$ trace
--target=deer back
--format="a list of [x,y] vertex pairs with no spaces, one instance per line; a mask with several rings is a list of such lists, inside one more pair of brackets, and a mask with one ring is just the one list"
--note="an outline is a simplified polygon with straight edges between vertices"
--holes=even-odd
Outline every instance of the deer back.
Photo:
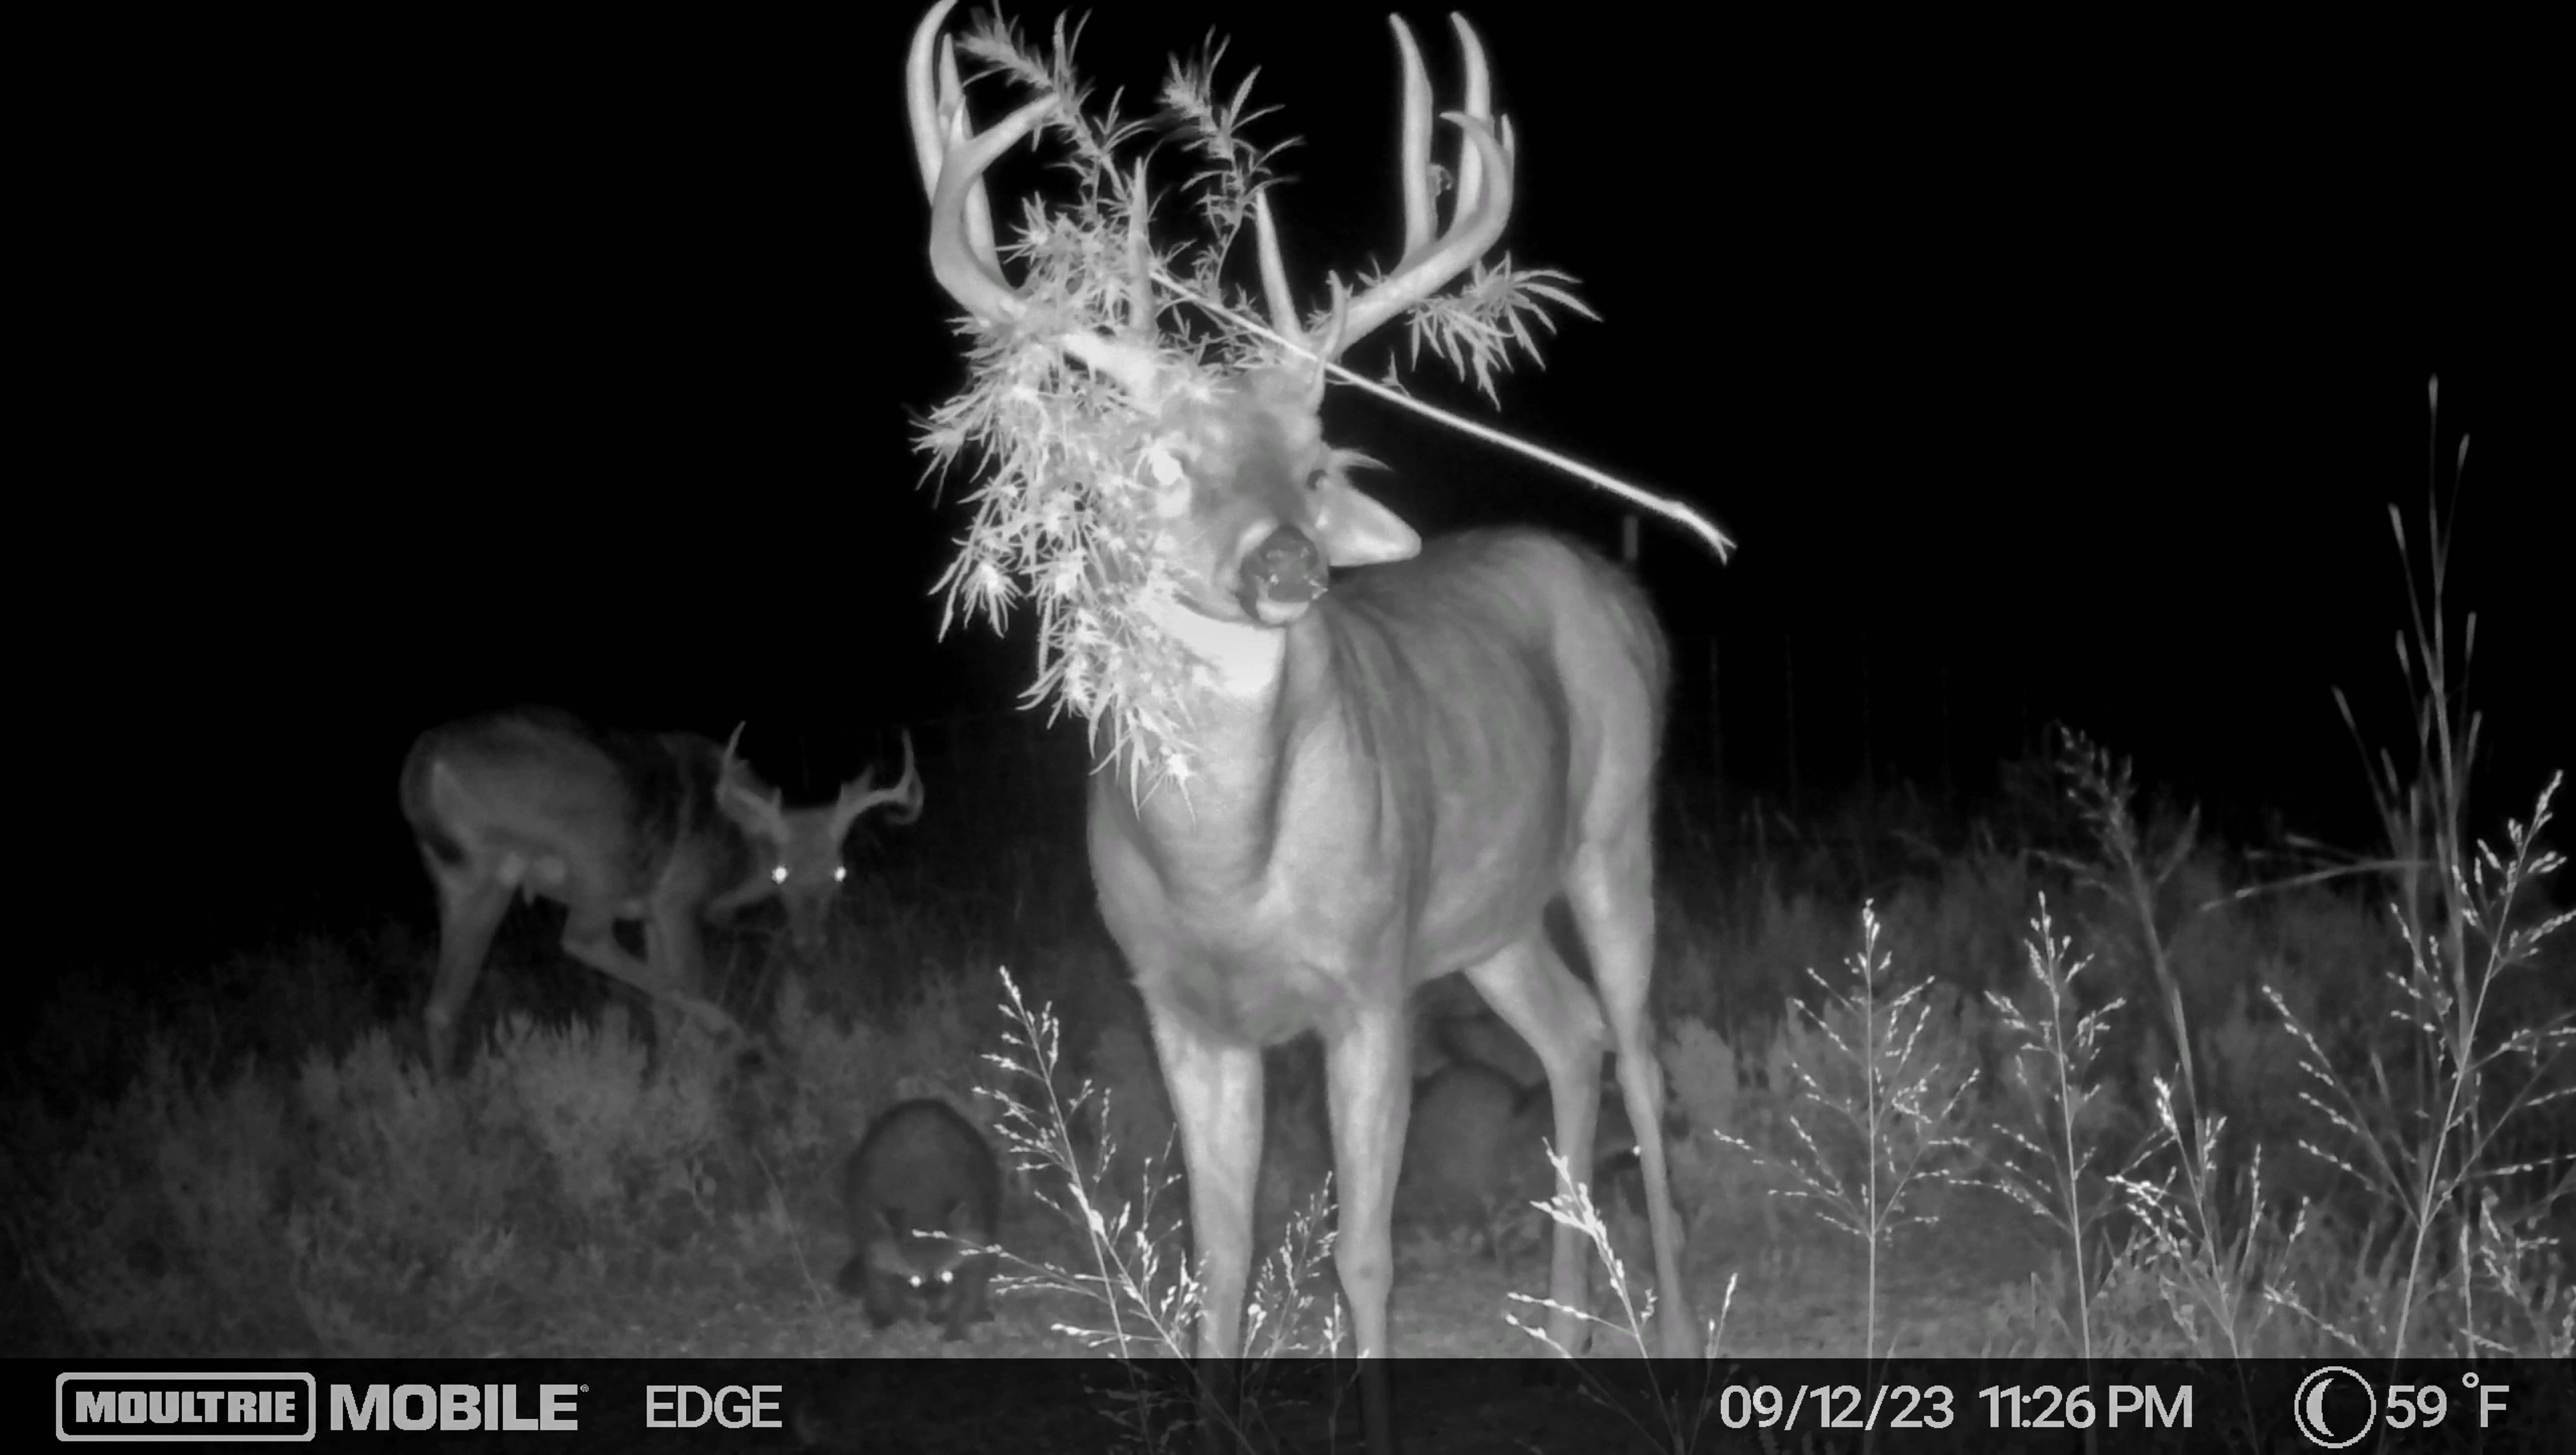
[[537,708],[494,713],[431,730],[417,741],[403,771],[402,806],[423,846],[445,863],[500,853],[551,859],[565,866],[563,882],[534,885],[555,897],[598,902],[630,914],[665,884],[720,885],[757,871],[756,849],[717,807],[722,750],[692,733],[651,735],[597,730],[565,711]]

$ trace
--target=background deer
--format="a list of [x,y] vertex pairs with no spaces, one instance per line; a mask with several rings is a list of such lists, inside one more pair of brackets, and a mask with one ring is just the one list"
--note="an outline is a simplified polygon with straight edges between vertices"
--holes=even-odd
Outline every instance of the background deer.
[[[783,899],[793,943],[808,954],[821,947],[833,897],[845,877],[841,842],[860,815],[883,807],[895,823],[917,818],[923,795],[907,733],[902,779],[881,790],[873,768],[845,786],[830,806],[792,811],[726,747],[692,733],[645,735],[597,732],[559,711],[523,710],[470,719],[426,732],[415,742],[402,773],[401,801],[441,904],[439,967],[425,1017],[432,1065],[443,1072],[453,1064],[455,1025],[501,922],[516,897],[547,898],[567,908],[562,944],[568,954],[715,1029],[737,1029],[707,996],[700,921],[720,920],[773,894]],[[638,961],[614,937],[618,920],[642,921],[646,953]]]
[[[1335,1254],[1361,1357],[1388,1355],[1389,1221],[1409,1108],[1407,997],[1417,985],[1459,969],[1537,1052],[1552,1088],[1556,1144],[1577,1170],[1590,1167],[1605,1041],[1640,1145],[1667,1354],[1693,1352],[1662,1138],[1662,1087],[1646,1013],[1654,934],[1651,820],[1668,667],[1662,633],[1639,586],[1588,549],[1537,530],[1480,531],[1430,543],[1352,485],[1317,420],[1328,361],[1469,269],[1498,239],[1511,207],[1511,132],[1488,118],[1484,56],[1461,19],[1469,89],[1453,223],[1434,238],[1428,88],[1410,32],[1393,22],[1405,69],[1405,257],[1312,341],[1299,329],[1265,199],[1256,208],[1262,271],[1275,327],[1314,363],[1253,371],[1210,389],[1166,389],[1149,339],[1052,326],[1002,276],[979,174],[1059,102],[1043,96],[980,135],[969,128],[952,53],[937,34],[953,0],[942,0],[918,28],[908,67],[908,111],[931,210],[929,258],[943,288],[991,329],[1048,330],[1061,353],[1118,384],[1180,453],[1160,549],[1177,593],[1149,609],[1199,670],[1177,704],[1192,776],[1146,783],[1130,754],[1094,776],[1087,837],[1100,908],[1142,992],[1179,1129],[1203,1285],[1199,1353],[1237,1353],[1263,1126],[1262,1048],[1311,1030],[1323,1037],[1340,1212]],[[1594,988],[1571,974],[1541,930],[1543,909],[1565,899],[1594,966]],[[1549,1292],[1570,1310],[1584,1307],[1583,1243],[1557,1230]],[[1129,328],[1150,330],[1154,310],[1139,237]],[[1579,1319],[1551,1312],[1550,1336],[1579,1348]]]

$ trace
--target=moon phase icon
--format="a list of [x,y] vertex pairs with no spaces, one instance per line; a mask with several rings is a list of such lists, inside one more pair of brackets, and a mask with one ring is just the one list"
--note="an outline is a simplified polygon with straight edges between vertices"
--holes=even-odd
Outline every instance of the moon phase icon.
[[[2294,1420],[2303,1435],[2320,1448],[2337,1451],[2352,1446],[2368,1434],[2375,1424],[2377,1412],[2374,1392],[2366,1380],[2348,1366],[2334,1365],[2317,1369],[2304,1378],[2299,1386],[2294,1407]],[[2366,1412],[2357,1427],[2349,1433],[2338,1433],[2329,1426],[2326,1414],[2327,1399],[2338,1376],[2352,1381],[2361,1391]]]

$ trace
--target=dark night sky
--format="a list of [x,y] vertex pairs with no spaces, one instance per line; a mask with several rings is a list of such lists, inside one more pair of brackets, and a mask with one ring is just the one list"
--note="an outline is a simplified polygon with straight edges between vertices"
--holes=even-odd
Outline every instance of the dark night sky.
[[[61,312],[31,418],[58,446],[20,461],[18,712],[57,880],[38,919],[86,958],[207,950],[207,905],[315,903],[427,917],[393,790],[411,736],[449,715],[536,699],[630,725],[749,730],[754,757],[805,754],[820,790],[896,723],[1006,706],[1027,674],[1026,641],[936,640],[929,586],[964,518],[915,488],[907,421],[959,378],[902,126],[898,75],[914,11],[887,5],[856,21],[606,20],[577,33],[368,28],[108,36],[63,57],[81,100],[52,114],[14,231],[38,231]],[[1944,662],[1956,694],[2071,719],[2194,793],[2274,801],[2329,828],[2363,798],[2329,686],[2357,690],[2387,741],[2402,598],[2384,507],[2422,523],[2428,373],[2443,375],[2445,440],[2475,436],[2452,589],[2482,613],[2479,660],[2503,796],[2526,806],[2545,766],[2576,760],[2565,682],[2570,481],[2563,108],[2545,125],[2533,37],[2341,34],[2331,50],[2226,34],[1792,32],[1717,8],[1518,6],[1474,11],[1522,140],[1512,257],[1575,272],[1603,323],[1576,322],[1503,392],[1503,425],[1711,510],[1745,547],[1722,571],[1670,531],[1648,533],[1647,567],[1677,637],[1717,631],[1751,678],[1793,627],[1818,663],[1865,630],[1880,662]],[[1279,114],[1291,263],[1308,280],[1392,252],[1395,59],[1380,8],[1317,3],[1234,8],[1103,6],[1078,52],[1101,87],[1145,88],[1215,20]],[[1582,487],[1349,397],[1327,428],[1395,467],[1379,493],[1420,527],[1540,517],[1610,541],[1617,516]],[[1886,685],[1874,710],[1891,746],[1929,732],[1920,700]],[[1458,72],[1439,11],[1412,17],[1445,103]],[[1006,216],[1037,170],[1000,172]]]

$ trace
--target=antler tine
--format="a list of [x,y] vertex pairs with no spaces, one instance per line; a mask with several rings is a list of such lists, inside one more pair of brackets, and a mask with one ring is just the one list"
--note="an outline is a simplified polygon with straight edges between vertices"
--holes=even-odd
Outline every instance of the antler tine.
[[764,821],[773,825],[783,822],[785,790],[769,787],[738,753],[739,742],[747,726],[747,721],[739,723],[725,744],[720,760],[717,787],[718,796],[738,802]]
[[747,727],[747,720],[739,722],[724,747],[719,766],[719,782],[739,785],[752,781],[753,777],[738,752],[739,741]]
[[[955,61],[953,44],[937,30],[956,0],[940,0],[917,30],[907,63],[907,108],[917,161],[927,196],[935,197],[950,134],[949,122],[962,112],[962,84]],[[987,193],[979,179],[969,192],[965,206],[965,232],[968,243],[988,271],[999,273]],[[938,60],[936,92],[931,77],[934,42]]]
[[[991,272],[1000,273],[987,191],[979,177],[967,194],[964,215],[966,237],[976,256]],[[957,64],[953,39],[942,36],[939,48],[939,78],[942,115],[947,116],[950,136],[964,129],[963,84]]]
[[1410,259],[1432,240],[1435,223],[1435,201],[1431,189],[1431,131],[1429,83],[1420,52],[1408,26],[1400,15],[1390,15],[1404,75],[1402,90],[1403,106],[1399,154],[1404,206],[1404,257]]
[[1314,366],[1307,392],[1307,408],[1319,409],[1328,380],[1327,365],[1341,353],[1348,320],[1349,297],[1338,275],[1330,279],[1335,303],[1321,338],[1307,336],[1298,318],[1287,280],[1266,191],[1254,195],[1258,258],[1273,329],[1297,349],[1311,354]]
[[[1459,38],[1466,71],[1465,115],[1481,121],[1490,120],[1490,71],[1478,37],[1461,14],[1452,11],[1451,20]],[[1483,188],[1482,151],[1471,145],[1462,146],[1452,217],[1464,217],[1479,209]],[[1413,246],[1409,239],[1408,254]]]
[[[1023,138],[1060,103],[1052,94],[1030,101],[982,134],[971,132],[952,45],[938,30],[957,0],[939,0],[917,28],[907,65],[907,106],[918,164],[932,208],[929,251],[934,277],[969,314],[989,326],[1008,327],[1026,323],[1029,303],[1004,277],[994,245],[982,174],[993,161]],[[1049,342],[1147,402],[1153,397],[1156,371],[1151,351],[1082,329],[1052,333]],[[933,92],[933,49],[938,52],[938,88]]]
[[1467,110],[1441,114],[1459,127],[1464,137],[1458,187],[1449,231],[1435,240],[1430,149],[1432,123],[1429,85],[1415,41],[1400,16],[1390,16],[1405,72],[1403,129],[1400,143],[1405,209],[1405,253],[1391,273],[1351,303],[1336,355],[1466,271],[1498,239],[1508,219],[1512,198],[1511,166],[1514,149],[1507,120],[1498,139],[1489,111],[1490,75],[1478,37],[1463,16],[1452,16],[1466,57]]
[[1290,293],[1266,189],[1255,194],[1254,203],[1258,257],[1267,305],[1274,331],[1295,343],[1305,344],[1305,337]]
[[905,753],[905,771],[892,793],[899,796],[903,807],[896,813],[889,816],[889,821],[905,825],[918,818],[925,797],[922,783],[918,776],[912,740],[907,729],[901,734]]

